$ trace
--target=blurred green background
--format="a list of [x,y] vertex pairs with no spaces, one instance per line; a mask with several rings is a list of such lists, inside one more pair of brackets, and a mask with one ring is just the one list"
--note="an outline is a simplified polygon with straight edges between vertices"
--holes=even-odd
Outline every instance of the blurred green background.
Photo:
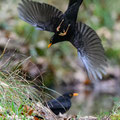
[[[41,81],[48,87],[57,91],[58,92],[63,93],[67,91],[76,91],[80,93],[80,97],[73,100],[77,103],[73,105],[72,111],[73,113],[88,114],[96,114],[102,111],[110,111],[113,105],[113,100],[119,95],[120,89],[119,91],[120,73],[120,9],[119,4],[120,6],[120,0],[112,1],[114,0],[84,0],[84,1],[80,8],[78,16],[78,21],[82,21],[96,30],[102,41],[108,61],[109,66],[106,70],[108,74],[106,77],[105,75],[102,82],[101,80],[99,94],[94,93],[91,85],[86,85],[85,83],[88,79],[85,71],[82,64],[79,66],[79,61],[77,57],[77,52],[75,48],[71,44],[67,42],[57,44],[48,49],[47,46],[51,37],[54,34],[44,31],[40,31],[35,29],[35,28],[18,18],[18,14],[17,7],[20,0],[0,0],[0,48],[2,51],[9,37],[11,40],[8,47],[9,52],[7,55],[8,57],[12,55],[12,51],[16,50],[19,54],[13,61],[15,62],[21,58],[21,54],[27,57],[32,55],[32,58],[24,65],[22,69],[33,79],[39,75],[42,75],[37,82]],[[48,3],[55,6],[64,12],[67,8],[68,2],[70,0],[38,0],[36,1]]]

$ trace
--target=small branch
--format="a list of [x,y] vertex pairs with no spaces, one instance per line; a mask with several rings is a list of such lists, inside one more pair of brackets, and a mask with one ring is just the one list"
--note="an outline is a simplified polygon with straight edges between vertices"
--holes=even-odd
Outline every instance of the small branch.
[[0,56],[0,60],[2,58],[5,53],[6,50],[9,42],[11,40],[9,39],[6,44],[4,49],[1,55]]

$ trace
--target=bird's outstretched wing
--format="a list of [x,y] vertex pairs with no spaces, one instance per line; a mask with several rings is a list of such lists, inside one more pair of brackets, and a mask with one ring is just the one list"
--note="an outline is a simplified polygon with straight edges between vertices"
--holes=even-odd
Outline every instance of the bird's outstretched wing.
[[54,7],[50,5],[43,3],[41,3],[29,0],[22,0],[22,3],[19,3],[18,9],[19,15],[20,18],[24,21],[32,25],[33,26],[34,26],[40,30],[42,30],[54,32],[55,30],[55,25],[58,19],[59,20],[63,14],[61,11]]
[[79,57],[83,62],[87,71],[88,75],[91,80],[93,79],[95,80],[102,79],[102,74],[106,74],[105,73],[104,67],[107,66],[107,61],[106,57],[104,53],[104,49],[101,43],[101,40],[100,39],[94,30],[85,24],[80,22],[76,24],[77,28],[75,37],[75,41],[78,42],[74,45],[77,45],[78,53]]

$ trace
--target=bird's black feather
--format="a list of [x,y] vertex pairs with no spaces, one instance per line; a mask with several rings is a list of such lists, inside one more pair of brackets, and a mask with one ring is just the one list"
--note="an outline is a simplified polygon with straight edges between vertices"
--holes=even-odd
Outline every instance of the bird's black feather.
[[60,113],[64,114],[66,112],[70,109],[71,105],[71,100],[72,96],[69,95],[73,93],[67,93],[61,96],[56,99],[53,99],[47,102],[48,107],[57,115]]
[[78,3],[78,1],[81,3],[84,1],[82,0],[69,0],[68,8],[70,8],[73,4]]
[[22,0],[22,4],[21,2],[18,7],[19,16],[20,18],[33,26],[34,26],[40,30],[44,30],[52,32],[55,32],[56,28],[55,30],[55,23],[57,23],[62,16],[63,14],[61,11],[54,7],[45,3],[33,2],[35,1],[27,0]]
[[106,57],[104,53],[104,49],[101,43],[101,40],[100,39],[94,30],[85,24],[80,22],[76,24],[76,32],[73,44],[77,48],[79,57],[83,62],[86,68],[88,74],[90,78],[91,79],[98,80],[98,78],[102,79],[102,74],[105,74],[104,66],[107,66],[106,59]]
[[67,11],[64,13],[66,18],[69,20],[72,20],[76,22],[78,12],[80,4],[81,5],[83,1],[84,0],[70,0],[69,3]]

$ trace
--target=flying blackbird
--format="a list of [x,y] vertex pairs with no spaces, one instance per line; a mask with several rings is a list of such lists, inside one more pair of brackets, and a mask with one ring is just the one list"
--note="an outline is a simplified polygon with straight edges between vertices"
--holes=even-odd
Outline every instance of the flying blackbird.
[[78,55],[79,57],[82,61],[83,62],[86,69],[89,77],[91,80],[95,80],[102,79],[102,74],[104,74],[106,73],[104,67],[107,66],[107,62],[106,57],[104,53],[104,49],[101,43],[101,41],[100,39],[94,30],[87,25],[81,22],[76,22],[78,13],[79,7],[83,1],[84,0],[69,0],[69,4],[67,9],[64,13],[59,10],[53,6],[49,5],[45,3],[41,3],[29,0],[22,0],[22,4],[21,2],[18,7],[19,17],[26,22],[34,26],[40,30],[52,32],[54,32],[54,34],[52,37],[48,46],[48,48],[52,45],[59,42],[68,41],[77,49]]
[[54,114],[59,115],[59,113],[62,113],[63,114],[69,110],[71,106],[71,98],[74,96],[78,96],[78,93],[74,93],[70,92],[72,93],[66,93],[61,96],[60,95],[57,99],[53,99],[47,102],[48,107],[49,107]]

